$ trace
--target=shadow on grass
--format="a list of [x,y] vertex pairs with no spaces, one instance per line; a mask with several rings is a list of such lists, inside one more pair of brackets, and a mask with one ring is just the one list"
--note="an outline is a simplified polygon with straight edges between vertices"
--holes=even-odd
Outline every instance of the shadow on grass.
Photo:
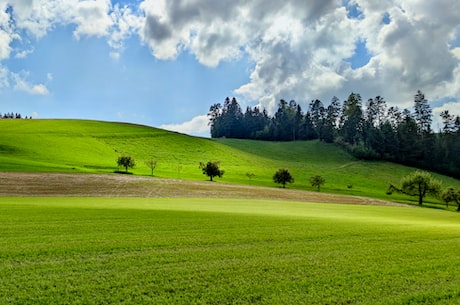
[[122,171],[118,170],[115,170],[114,173],[118,174],[133,175],[133,173],[131,172]]

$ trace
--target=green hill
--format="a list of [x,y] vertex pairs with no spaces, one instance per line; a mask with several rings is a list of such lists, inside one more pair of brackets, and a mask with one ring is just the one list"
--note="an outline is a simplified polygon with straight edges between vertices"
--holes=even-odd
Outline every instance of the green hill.
[[[158,161],[154,174],[158,177],[197,180],[207,180],[198,167],[199,163],[218,159],[225,173],[222,179],[217,180],[221,182],[269,186],[275,186],[272,180],[273,173],[279,168],[288,168],[296,180],[289,188],[312,190],[308,180],[312,175],[322,175],[327,181],[321,191],[367,196],[388,199],[385,190],[390,182],[396,183],[414,169],[386,162],[359,161],[335,145],[314,141],[302,142],[269,142],[231,139],[210,139],[193,137],[150,127],[120,123],[78,120],[0,120],[0,171],[76,172],[97,173],[112,173],[117,170],[116,159],[123,154],[131,155],[138,165],[131,171],[137,175],[150,175],[150,170],[144,163],[151,158]],[[446,186],[460,186],[456,180],[440,176]],[[255,177],[248,179],[246,173],[253,173]],[[403,200],[403,196],[393,196],[392,199]]]

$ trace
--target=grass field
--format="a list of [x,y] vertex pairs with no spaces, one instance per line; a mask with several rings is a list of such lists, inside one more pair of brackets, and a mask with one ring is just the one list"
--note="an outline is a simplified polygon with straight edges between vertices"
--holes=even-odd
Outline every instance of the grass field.
[[0,204],[0,304],[376,304],[460,304],[460,267],[458,260],[460,249],[460,214],[444,211],[415,208],[323,204],[259,200],[163,198],[36,198],[2,197]]
[[[322,175],[326,180],[326,184],[321,188],[324,192],[365,196],[376,198],[406,201],[410,198],[397,194],[390,198],[385,194],[389,183],[398,183],[400,179],[415,169],[386,162],[374,162],[358,161],[335,145],[322,143],[317,141],[284,143],[227,139],[208,139],[192,137],[149,127],[118,123],[76,120],[0,120],[0,171],[104,173],[112,173],[116,169],[116,158],[123,154],[130,154],[138,164],[132,171],[136,175],[150,175],[150,169],[143,163],[150,159],[158,160],[155,176],[165,178],[176,178],[202,181],[207,179],[198,168],[198,163],[218,159],[226,174],[217,181],[226,183],[276,187],[272,180],[273,173],[280,168],[287,168],[295,178],[295,183],[287,186],[292,189],[313,190],[309,183],[309,176]],[[460,182],[446,177],[438,176],[446,186],[460,187]],[[247,172],[256,174],[250,181],[246,176]]]
[[[442,210],[395,206],[391,202],[347,195],[357,195],[408,202],[404,196],[387,197],[385,190],[389,182],[395,182],[415,169],[389,163],[358,161],[335,146],[313,141],[288,143],[196,138],[147,127],[126,124],[75,120],[0,120],[0,304],[460,304],[460,214]],[[208,183],[198,168],[198,163],[218,159],[226,173],[219,182]],[[109,174],[116,170],[115,161],[120,154],[130,154],[138,162],[133,176]],[[289,168],[297,181],[286,190],[274,187],[271,176],[280,167]],[[328,180],[321,193],[309,192],[308,177],[320,174]],[[157,159],[156,178],[143,177],[150,173],[143,161]],[[460,187],[460,182],[446,177],[438,176],[446,186]],[[249,171],[256,175],[250,180],[245,176]]]

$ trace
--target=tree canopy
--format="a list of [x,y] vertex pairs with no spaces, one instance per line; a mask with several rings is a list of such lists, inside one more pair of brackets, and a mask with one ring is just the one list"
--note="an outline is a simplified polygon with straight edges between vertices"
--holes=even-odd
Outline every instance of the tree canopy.
[[423,200],[427,194],[428,195],[438,196],[441,190],[441,182],[433,177],[431,174],[425,171],[420,171],[418,170],[401,179],[401,187],[390,185],[388,193],[390,194],[394,191],[396,191],[410,196],[414,196],[418,198],[418,204],[421,205],[423,204]]
[[117,165],[120,167],[124,167],[126,173],[128,172],[128,168],[134,168],[135,164],[135,160],[130,156],[119,156],[117,161]]
[[450,202],[454,202],[457,206],[457,211],[460,211],[460,190],[454,190],[456,189],[449,187],[451,188],[447,188],[441,195],[442,200],[448,205]]
[[273,179],[273,181],[276,183],[281,184],[284,189],[286,185],[288,183],[293,183],[294,181],[294,179],[290,173],[287,169],[280,169],[274,174]]
[[218,161],[213,161],[215,162],[210,161],[205,164],[205,163],[200,162],[200,166],[199,166],[202,171],[203,174],[208,176],[210,179],[210,181],[213,181],[213,177],[217,177],[221,178],[223,176],[224,172],[224,170],[222,170],[219,168],[220,162]]
[[326,180],[321,176],[320,175],[316,175],[311,177],[310,178],[310,183],[312,187],[316,187],[318,192],[320,192],[320,189],[321,185],[325,184]]

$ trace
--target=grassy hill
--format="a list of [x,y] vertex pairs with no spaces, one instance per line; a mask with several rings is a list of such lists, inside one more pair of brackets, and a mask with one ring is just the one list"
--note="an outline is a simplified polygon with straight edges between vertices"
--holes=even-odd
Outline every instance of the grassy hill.
[[[322,143],[317,141],[284,143],[227,139],[209,139],[193,137],[150,127],[129,124],[79,120],[0,120],[0,171],[76,172],[97,173],[113,173],[116,168],[116,158],[124,153],[130,155],[136,160],[137,166],[131,171],[137,175],[150,175],[150,169],[143,163],[150,159],[158,160],[154,175],[158,177],[197,180],[207,180],[198,167],[199,162],[219,160],[225,172],[221,182],[267,186],[275,186],[272,180],[273,173],[280,167],[289,169],[296,181],[289,188],[312,190],[308,180],[311,176],[319,174],[327,180],[322,190],[326,192],[341,193],[388,199],[385,191],[389,182],[395,183],[414,169],[386,162],[359,161],[335,145]],[[460,187],[460,183],[453,179],[439,176],[445,185]],[[405,200],[403,196],[394,196],[390,199]],[[246,173],[254,173],[254,178],[248,179]]]

